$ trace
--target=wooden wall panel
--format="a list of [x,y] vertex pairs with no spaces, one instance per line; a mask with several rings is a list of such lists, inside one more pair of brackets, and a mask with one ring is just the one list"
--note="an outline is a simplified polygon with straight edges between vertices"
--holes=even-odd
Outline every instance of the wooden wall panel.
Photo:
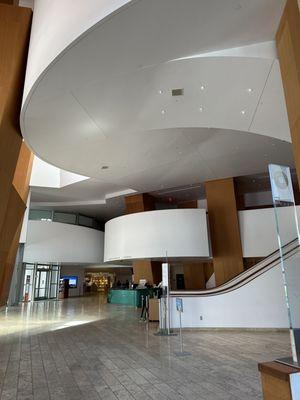
[[293,151],[298,178],[298,182],[300,182],[300,15],[299,4],[297,0],[287,0],[286,4],[280,23],[276,36],[276,41],[280,65],[283,84],[284,89],[290,128],[293,147]]
[[15,263],[16,258],[19,245],[19,240],[22,227],[22,220],[18,227],[10,246],[10,248],[6,255],[4,262],[3,275],[1,280],[0,278],[0,285],[1,283],[0,292],[0,304],[5,305],[7,301],[9,294],[11,281],[14,269]]
[[14,175],[13,180],[13,185],[19,195],[24,203],[26,204],[29,191],[29,186],[31,174],[33,159],[33,153],[29,149],[25,143],[26,142],[22,142],[22,144],[19,155]]
[[134,283],[139,283],[140,279],[146,279],[148,283],[152,285],[156,285],[161,282],[162,277],[161,268],[162,270],[161,263],[159,262],[155,262],[148,260],[135,260],[132,265],[133,269],[134,279]]
[[233,178],[224,179],[206,182],[205,186],[206,190],[207,202],[212,250],[214,269],[217,286],[229,280],[243,271],[243,257],[240,236],[239,224],[236,203],[234,182]]
[[180,202],[177,204],[178,208],[182,209],[189,208],[198,208],[198,201],[196,200],[189,200],[191,201],[186,201]]
[[140,212],[151,211],[155,209],[155,200],[151,195],[147,194],[138,194],[134,195],[125,197],[125,206],[126,214],[130,214]]
[[203,263],[184,263],[183,266],[184,277],[185,289],[188,290],[194,290],[205,289],[206,282],[205,277],[204,267]]
[[21,224],[26,205],[32,157],[29,151],[22,142],[22,137],[20,132],[19,119],[23,90],[32,14],[30,9],[0,4],[0,188],[0,306],[6,304],[14,262],[17,251]]
[[19,0],[0,0],[0,4],[3,3],[1,4],[13,5],[18,6],[19,4]]

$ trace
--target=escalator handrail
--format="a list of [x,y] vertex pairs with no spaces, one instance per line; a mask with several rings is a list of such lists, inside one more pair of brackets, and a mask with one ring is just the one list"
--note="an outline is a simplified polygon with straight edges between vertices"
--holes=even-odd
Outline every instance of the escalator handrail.
[[[237,289],[247,283],[266,272],[280,263],[281,258],[280,257],[279,249],[277,249],[255,265],[237,276],[226,282],[221,285],[211,289],[193,290],[187,290],[183,291],[174,290],[170,291],[170,296],[208,296],[215,295],[228,292]],[[284,258],[286,259],[292,256],[299,247],[299,241],[297,237],[285,245],[282,249]]]

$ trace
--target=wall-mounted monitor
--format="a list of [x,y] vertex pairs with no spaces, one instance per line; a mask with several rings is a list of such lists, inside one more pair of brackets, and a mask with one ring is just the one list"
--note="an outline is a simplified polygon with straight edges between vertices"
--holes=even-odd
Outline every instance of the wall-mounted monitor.
[[69,280],[69,288],[77,288],[78,284],[78,277],[76,276],[62,276],[61,279]]

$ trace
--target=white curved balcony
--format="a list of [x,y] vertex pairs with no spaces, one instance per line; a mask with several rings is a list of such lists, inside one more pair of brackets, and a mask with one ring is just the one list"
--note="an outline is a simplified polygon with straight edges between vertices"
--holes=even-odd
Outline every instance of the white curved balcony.
[[104,261],[107,262],[134,259],[165,259],[166,255],[169,259],[185,257],[198,258],[206,258],[210,257],[207,226],[206,210],[198,209],[170,209],[168,210],[159,210],[126,215],[113,219],[106,223],[105,230]]
[[28,220],[28,224],[27,239],[24,251],[24,262],[33,263],[87,263],[100,264],[103,260],[103,249],[104,233],[97,230],[81,226],[57,222],[39,221]]

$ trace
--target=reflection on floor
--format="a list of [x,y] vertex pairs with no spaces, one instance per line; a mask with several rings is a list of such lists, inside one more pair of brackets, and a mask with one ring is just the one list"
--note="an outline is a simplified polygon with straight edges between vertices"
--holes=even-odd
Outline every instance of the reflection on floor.
[[179,350],[179,337],[159,337],[153,335],[157,328],[156,323],[147,330],[145,323],[139,322],[136,310],[122,306],[108,305],[101,297],[73,298],[57,302],[41,302],[0,313],[0,400],[72,400],[82,399],[129,400],[157,399],[162,400],[192,399],[219,400],[245,400],[262,399],[256,363],[290,355],[288,334],[284,332],[189,331],[184,333],[185,349],[193,355],[185,357],[176,357],[174,353]]

